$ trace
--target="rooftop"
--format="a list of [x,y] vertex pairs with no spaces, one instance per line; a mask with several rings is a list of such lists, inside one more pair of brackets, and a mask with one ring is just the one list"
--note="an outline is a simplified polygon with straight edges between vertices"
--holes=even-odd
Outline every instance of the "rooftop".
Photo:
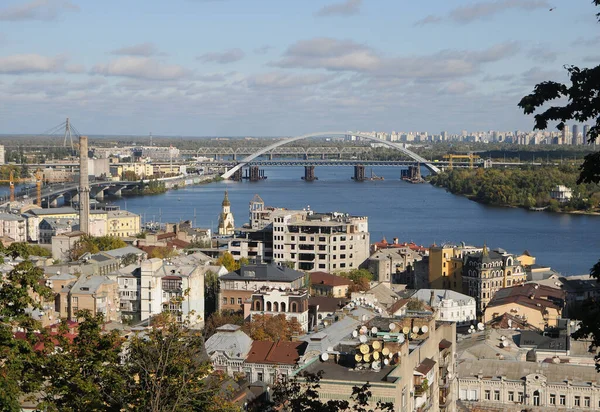
[[462,304],[466,304],[472,302],[474,302],[474,298],[467,295],[450,290],[440,289],[420,289],[415,291],[411,297],[429,303],[431,296],[431,292],[435,293],[434,294],[434,299],[433,306],[438,307],[443,300],[447,300],[451,299]]
[[316,285],[318,284],[330,286],[341,286],[350,285],[353,283],[349,279],[339,276],[324,272],[312,272],[310,275],[311,284]]
[[314,296],[309,298],[308,302],[309,306],[318,306],[318,312],[335,312],[345,306],[349,299],[345,298],[336,298],[325,296]]
[[104,252],[116,258],[121,258],[126,255],[129,254],[133,254],[137,255],[144,254],[142,250],[132,246],[128,246],[124,247]]
[[252,339],[241,330],[239,326],[228,324],[217,329],[217,332],[206,341],[205,346],[207,352],[209,356],[216,352],[224,352],[227,357],[241,359],[246,357],[252,345]]
[[320,360],[316,360],[304,369],[306,372],[313,373],[318,373],[319,371],[323,371],[323,375],[322,380],[326,381],[329,380],[339,381],[358,382],[362,385],[366,382],[386,382],[388,376],[394,371],[395,366],[382,368],[378,370],[367,368],[359,370],[350,368],[346,366],[338,364],[332,361],[322,362]]
[[489,303],[487,307],[492,308],[496,306],[508,304],[517,304],[537,309],[542,311],[549,307],[561,310],[565,299],[565,293],[561,290],[547,286],[534,283],[528,283],[517,286],[508,287],[498,290]]
[[253,341],[250,351],[246,359],[246,363],[279,364],[284,364],[293,365],[297,364],[300,358],[304,353],[307,346],[306,342],[299,341],[293,342],[284,342],[280,341],[276,342],[266,341]]
[[269,281],[292,282],[305,276],[303,272],[297,271],[284,266],[273,264],[259,263],[261,264],[252,264],[244,265],[239,269],[224,275],[219,278],[223,280],[242,280]]
[[27,212],[29,213],[38,216],[58,215],[61,214],[76,214],[78,213],[74,208],[70,207],[57,207],[59,208],[37,209],[32,209]]

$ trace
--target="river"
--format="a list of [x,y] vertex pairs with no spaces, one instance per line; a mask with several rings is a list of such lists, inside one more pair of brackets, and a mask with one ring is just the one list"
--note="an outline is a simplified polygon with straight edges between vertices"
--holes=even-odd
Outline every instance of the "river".
[[600,216],[558,214],[485,206],[427,184],[411,184],[399,180],[400,169],[393,167],[378,167],[374,169],[376,175],[385,177],[384,181],[355,182],[349,178],[354,174],[352,167],[322,167],[315,170],[318,181],[306,182],[300,179],[304,168],[265,167],[267,179],[259,182],[237,182],[225,181],[175,190],[159,195],[114,200],[115,204],[141,215],[144,221],[166,221],[193,220],[196,226],[216,228],[225,188],[228,192],[237,227],[248,221],[248,205],[254,194],[259,194],[268,206],[302,209],[309,206],[312,210],[326,212],[338,211],[358,215],[368,216],[372,242],[381,240],[385,236],[390,243],[394,237],[426,246],[448,242],[481,245],[485,242],[490,248],[500,247],[516,255],[526,250],[537,258],[537,263],[547,265],[566,275],[589,273],[589,269],[600,259]]

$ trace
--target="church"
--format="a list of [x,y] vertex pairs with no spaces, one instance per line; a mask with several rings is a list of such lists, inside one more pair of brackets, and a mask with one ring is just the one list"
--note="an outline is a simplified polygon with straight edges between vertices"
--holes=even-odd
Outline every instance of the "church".
[[218,235],[233,235],[235,226],[234,223],[234,219],[233,215],[231,211],[231,206],[230,202],[228,198],[228,193],[226,190],[224,199],[222,203],[222,212],[220,213],[218,227]]

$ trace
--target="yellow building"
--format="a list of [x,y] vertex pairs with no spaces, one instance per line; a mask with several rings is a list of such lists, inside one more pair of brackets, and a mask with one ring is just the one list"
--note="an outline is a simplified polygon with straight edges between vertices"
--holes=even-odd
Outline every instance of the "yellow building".
[[435,244],[429,248],[429,287],[433,289],[449,289],[463,294],[462,276],[463,266],[463,259],[465,255],[481,251],[482,249],[462,244],[459,246],[449,245],[437,246]]
[[111,174],[119,176],[117,177],[122,177],[124,172],[132,172],[141,178],[151,178],[154,174],[154,168],[152,164],[146,163],[137,162],[135,163],[127,163],[119,164],[111,166]]
[[529,253],[529,251],[525,250],[521,255],[517,256],[517,259],[523,267],[529,267],[533,266],[536,262],[536,258]]
[[115,211],[109,211],[107,214],[107,221],[108,225],[107,230],[108,235],[119,237],[127,237],[137,235],[141,230],[141,220],[139,215],[123,210],[119,210]]

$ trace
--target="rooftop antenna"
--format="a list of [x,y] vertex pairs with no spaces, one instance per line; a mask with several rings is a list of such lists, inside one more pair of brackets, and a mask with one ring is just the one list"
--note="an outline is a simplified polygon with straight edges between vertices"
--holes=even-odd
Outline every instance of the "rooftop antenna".
[[67,147],[67,137],[69,140],[72,153],[73,151],[73,145],[72,128],[70,122],[70,120],[67,116],[65,124],[65,130],[63,143],[63,147]]

